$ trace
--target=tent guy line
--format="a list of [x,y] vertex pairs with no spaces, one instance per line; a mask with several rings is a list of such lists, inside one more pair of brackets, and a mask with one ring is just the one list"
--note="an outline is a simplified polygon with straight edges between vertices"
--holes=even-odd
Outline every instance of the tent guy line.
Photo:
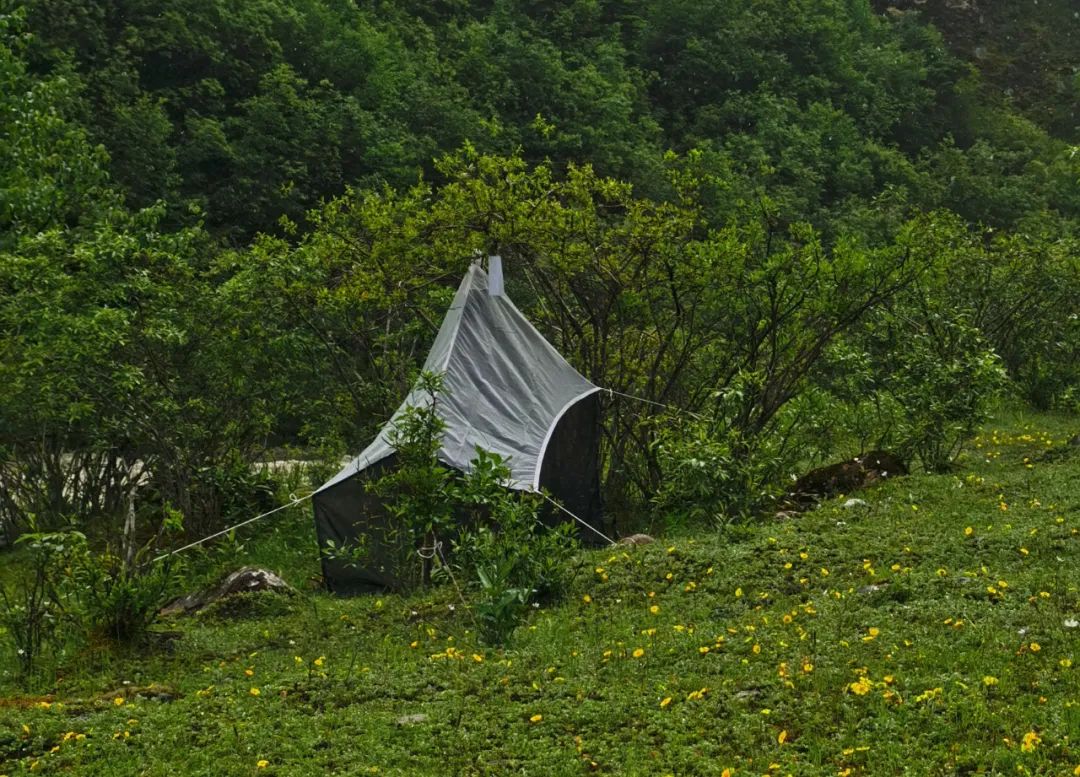
[[[152,560],[155,563],[219,537],[278,512],[302,503],[312,498],[313,493],[292,500],[271,510],[231,526],[174,550],[156,557]],[[538,494],[579,523],[589,529],[601,538],[614,545],[615,541],[593,526],[541,491],[534,491]],[[697,418],[702,418],[697,414],[675,406],[657,402],[608,388],[602,388],[610,395],[616,395],[688,414]]]
[[165,553],[153,559],[152,564],[202,544],[210,540],[221,536],[273,514],[302,503],[313,497],[313,493],[298,498],[291,494],[292,500],[271,510],[221,530],[175,550]]
[[538,494],[553,505],[564,512],[583,526],[589,529],[612,545],[616,545],[616,542],[572,512],[564,506],[540,490],[533,493]]
[[[155,563],[219,537],[278,512],[302,503],[311,499],[313,493],[292,500],[271,510],[231,526],[174,550],[156,557],[152,560]],[[534,491],[556,507],[612,545],[617,543],[605,534],[591,525],[546,494],[541,491]],[[674,406],[656,402],[608,388],[602,388],[611,395],[616,395],[685,413],[695,417],[700,418],[698,414]]]
[[[226,534],[288,508],[298,505],[310,499],[313,494],[309,494],[295,499],[271,510],[231,526],[174,550],[153,558],[152,563],[158,562]],[[546,494],[541,491],[536,491],[536,493],[605,540],[611,544],[617,544],[612,539],[573,513]]]
[[607,387],[601,387],[601,390],[606,392],[611,396],[619,396],[666,409],[679,413],[688,415],[703,421],[705,417],[692,411],[670,404],[659,402],[642,397],[626,393]]

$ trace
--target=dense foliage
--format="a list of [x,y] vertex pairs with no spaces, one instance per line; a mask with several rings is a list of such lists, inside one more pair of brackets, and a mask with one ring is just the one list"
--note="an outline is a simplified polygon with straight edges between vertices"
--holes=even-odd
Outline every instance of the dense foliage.
[[[970,219],[1004,227],[1045,209],[1076,215],[1080,204],[1056,137],[1077,141],[1076,91],[1069,41],[1078,24],[1063,0],[1027,14],[1000,4],[979,30],[994,35],[990,52],[966,44],[980,15],[943,12],[931,3],[925,12],[948,31],[953,48],[970,55],[992,80],[986,85],[918,13],[874,12],[867,0],[814,2],[583,0],[461,3],[258,0],[247,2],[33,0],[28,3],[26,56],[36,74],[61,74],[82,87],[75,114],[109,154],[111,176],[135,208],[166,200],[172,223],[190,222],[188,206],[198,204],[213,234],[244,242],[258,231],[279,231],[282,216],[301,223],[308,209],[353,184],[407,186],[441,153],[469,140],[483,151],[506,154],[520,148],[527,162],[591,163],[599,173],[631,181],[651,197],[670,194],[659,173],[665,151],[700,149],[728,187],[714,205],[722,219],[737,200],[768,195],[785,220],[808,219],[842,234],[905,208],[951,207]],[[1021,76],[1040,78],[1047,84],[1020,91],[1020,102],[1034,122],[1013,112],[1003,94]]]

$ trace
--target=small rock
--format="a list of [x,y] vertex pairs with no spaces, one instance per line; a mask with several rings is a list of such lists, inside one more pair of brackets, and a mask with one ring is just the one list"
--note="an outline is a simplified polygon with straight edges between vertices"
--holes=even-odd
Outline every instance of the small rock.
[[888,582],[863,586],[859,590],[860,593],[867,594],[875,593],[884,590],[889,585]]
[[409,714],[399,717],[396,721],[397,725],[402,726],[407,726],[416,725],[427,721],[429,717],[425,714]]
[[633,534],[618,540],[616,544],[622,546],[633,546],[650,544],[655,542],[654,538],[646,534]]
[[1063,627],[1070,629],[1074,629],[1080,626],[1080,621],[1073,619],[1066,619],[1063,623]]
[[868,503],[864,500],[856,498],[850,498],[842,504],[843,509],[850,509],[858,507],[869,507]]

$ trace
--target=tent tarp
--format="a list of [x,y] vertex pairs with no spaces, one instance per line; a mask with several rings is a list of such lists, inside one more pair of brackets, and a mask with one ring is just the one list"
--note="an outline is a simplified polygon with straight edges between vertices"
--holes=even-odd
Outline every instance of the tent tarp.
[[[501,273],[496,264],[493,268],[493,293],[489,293],[487,273],[477,264],[472,265],[461,283],[422,369],[443,374],[443,388],[435,407],[446,425],[438,459],[449,467],[466,473],[478,446],[507,458],[512,475],[506,486],[519,490],[547,489],[584,520],[597,519],[600,509],[597,468],[599,417],[598,388],[578,373],[541,335],[501,291]],[[376,562],[368,571],[324,561],[324,572],[333,590],[344,590],[346,579],[370,588],[391,586],[393,569],[379,568],[379,559],[392,541],[386,538],[388,516],[364,486],[388,465],[394,451],[389,439],[396,419],[410,406],[431,406],[432,395],[414,388],[373,442],[315,493],[314,500],[320,547],[330,538],[337,544],[363,536],[373,546],[365,554]]]

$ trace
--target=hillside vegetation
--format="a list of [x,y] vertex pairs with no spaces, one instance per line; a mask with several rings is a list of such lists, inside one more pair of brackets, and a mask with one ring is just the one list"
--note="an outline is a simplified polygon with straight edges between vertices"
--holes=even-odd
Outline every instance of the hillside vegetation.
[[[84,651],[45,696],[10,696],[0,707],[0,773],[155,775],[277,774],[555,774],[806,775],[1007,773],[1064,775],[1080,766],[1080,658],[1077,622],[1080,612],[1080,455],[1062,444],[1079,427],[1075,419],[1024,414],[994,420],[954,474],[901,477],[860,494],[867,506],[845,508],[839,498],[796,520],[772,521],[715,535],[675,536],[655,545],[582,553],[566,600],[535,609],[509,649],[479,644],[470,617],[450,585],[421,595],[339,599],[307,591],[292,599],[257,594],[196,616],[161,625],[159,647],[133,655]],[[245,558],[281,569],[299,587],[316,569],[310,520],[299,512],[251,530]]]

